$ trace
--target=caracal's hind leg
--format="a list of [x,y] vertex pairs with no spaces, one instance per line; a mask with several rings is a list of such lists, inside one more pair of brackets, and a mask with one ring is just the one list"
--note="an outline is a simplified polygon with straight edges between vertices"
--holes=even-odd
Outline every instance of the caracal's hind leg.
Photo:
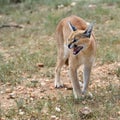
[[57,61],[57,65],[55,71],[55,87],[58,88],[63,87],[63,84],[60,78],[60,75],[61,69],[64,63],[64,60],[61,60],[61,59]]
[[62,51],[58,52],[59,54],[58,53],[57,63],[55,71],[55,87],[58,88],[63,87],[63,83],[61,79],[60,78],[61,69],[62,67],[65,63],[67,59],[68,58],[64,56],[64,48]]

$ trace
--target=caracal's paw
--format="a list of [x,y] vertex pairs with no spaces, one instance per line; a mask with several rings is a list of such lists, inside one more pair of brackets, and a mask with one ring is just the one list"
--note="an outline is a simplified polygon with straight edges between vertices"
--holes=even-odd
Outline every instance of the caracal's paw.
[[74,98],[77,99],[81,98],[81,94],[82,96],[81,91],[77,91],[77,92],[73,90]]
[[82,92],[82,97],[93,98],[93,94],[90,92]]
[[55,88],[63,88],[64,87],[63,83],[60,82],[56,82],[55,80]]

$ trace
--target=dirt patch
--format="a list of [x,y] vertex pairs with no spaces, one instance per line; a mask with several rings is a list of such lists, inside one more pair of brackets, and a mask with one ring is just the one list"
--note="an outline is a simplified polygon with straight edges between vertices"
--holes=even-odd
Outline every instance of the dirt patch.
[[[33,101],[35,99],[45,99],[47,96],[56,97],[60,94],[65,96],[72,93],[71,84],[70,80],[68,76],[68,68],[66,67],[65,66],[62,70],[62,78],[64,82],[65,86],[65,88],[59,89],[55,89],[54,86],[54,79],[44,78],[39,78],[38,81],[35,81],[35,79],[27,79],[27,82],[20,84],[22,85],[13,86],[9,83],[5,84],[1,83],[0,86],[0,98],[1,108],[7,109],[16,105],[15,100],[20,98],[24,98],[24,99]],[[116,71],[118,67],[119,65],[120,67],[120,63],[111,63],[113,64],[108,64],[102,65],[96,64],[93,68],[91,76],[91,81],[89,86],[89,90],[91,91],[97,88],[104,88],[110,84],[114,85],[116,87],[120,87],[120,78],[116,76]],[[80,74],[81,77],[81,72],[79,72]]]

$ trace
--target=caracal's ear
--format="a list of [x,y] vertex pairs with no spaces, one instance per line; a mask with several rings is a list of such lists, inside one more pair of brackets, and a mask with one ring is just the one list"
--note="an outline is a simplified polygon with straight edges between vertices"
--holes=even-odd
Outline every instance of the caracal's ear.
[[90,23],[88,27],[83,34],[85,36],[90,38],[91,34],[93,29],[94,23],[91,23],[91,25]]
[[76,27],[71,24],[71,22],[68,22],[69,27],[71,31],[76,31],[78,29]]

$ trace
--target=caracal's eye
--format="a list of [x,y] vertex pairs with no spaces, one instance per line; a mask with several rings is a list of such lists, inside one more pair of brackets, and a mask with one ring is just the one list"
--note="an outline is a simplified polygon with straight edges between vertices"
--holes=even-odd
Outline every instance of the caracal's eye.
[[77,42],[79,40],[74,38],[73,42]]

